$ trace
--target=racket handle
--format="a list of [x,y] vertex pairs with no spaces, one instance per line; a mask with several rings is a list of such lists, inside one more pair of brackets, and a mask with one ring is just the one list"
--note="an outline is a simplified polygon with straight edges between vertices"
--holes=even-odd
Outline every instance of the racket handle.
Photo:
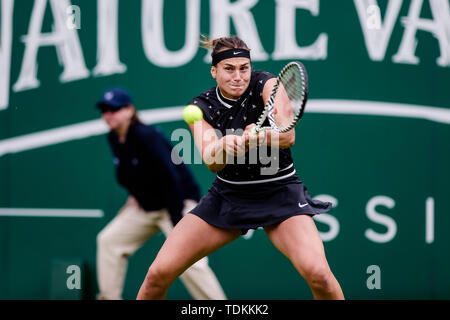
[[254,126],[250,131],[252,134],[256,134],[260,132],[268,130],[272,130],[273,129],[269,126],[263,127]]

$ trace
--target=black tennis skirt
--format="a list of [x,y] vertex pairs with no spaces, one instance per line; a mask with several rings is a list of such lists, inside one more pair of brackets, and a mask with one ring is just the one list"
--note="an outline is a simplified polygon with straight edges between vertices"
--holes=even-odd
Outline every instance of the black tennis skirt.
[[248,230],[275,224],[277,224],[293,216],[306,214],[311,216],[329,211],[332,205],[330,202],[325,202],[311,199],[306,186],[299,180],[297,175],[295,174],[290,177],[281,180],[264,183],[240,185],[227,183],[216,178],[208,192],[191,212],[210,224],[220,228],[231,229],[240,229],[244,235]]

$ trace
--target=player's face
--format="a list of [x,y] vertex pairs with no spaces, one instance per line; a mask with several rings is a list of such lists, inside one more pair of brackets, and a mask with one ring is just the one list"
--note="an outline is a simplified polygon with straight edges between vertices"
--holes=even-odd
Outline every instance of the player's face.
[[250,81],[251,73],[251,68],[250,59],[241,57],[237,58],[231,58],[220,61],[217,65],[211,68],[211,73],[214,79],[216,80],[221,92],[226,98],[235,99],[239,98],[247,89]]
[[134,107],[128,106],[130,107],[124,107],[116,111],[107,111],[102,113],[102,117],[108,126],[113,130],[117,129],[129,123],[134,113]]

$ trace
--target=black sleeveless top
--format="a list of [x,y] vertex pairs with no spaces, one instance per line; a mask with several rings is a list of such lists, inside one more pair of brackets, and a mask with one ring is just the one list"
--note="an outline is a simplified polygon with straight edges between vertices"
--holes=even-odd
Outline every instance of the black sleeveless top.
[[[205,121],[209,123],[214,129],[218,129],[222,135],[231,134],[241,135],[246,126],[252,123],[256,123],[264,108],[264,102],[262,96],[264,86],[267,80],[275,77],[274,75],[263,71],[252,71],[249,86],[242,96],[236,100],[231,100],[223,97],[217,85],[191,100],[189,104],[193,104],[198,106],[202,109]],[[271,181],[281,180],[294,174],[293,162],[290,149],[286,148],[280,149],[264,145],[251,150],[241,157],[230,157],[224,169],[217,173],[216,179],[225,182],[237,184],[252,184]],[[270,125],[266,119],[267,123],[263,125]]]

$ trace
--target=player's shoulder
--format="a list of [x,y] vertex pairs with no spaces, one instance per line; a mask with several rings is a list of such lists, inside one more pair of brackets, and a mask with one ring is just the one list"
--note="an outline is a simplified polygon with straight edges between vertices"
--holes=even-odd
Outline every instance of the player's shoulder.
[[215,93],[216,87],[213,87],[201,93],[192,99],[191,98],[190,104],[192,104],[205,103],[205,104],[212,100],[216,97]]
[[261,70],[252,70],[252,72],[250,84],[250,91],[251,89],[255,97],[256,96],[261,96],[264,89],[265,85],[269,79],[275,78],[277,77],[269,72]]
[[211,109],[210,105],[211,106],[215,106],[216,104],[220,104],[220,103],[217,98],[216,93],[216,87],[213,87],[203,92],[197,96],[190,100],[188,104],[192,104],[197,106],[201,108],[203,112],[208,112],[208,109]]
[[276,76],[269,72],[261,70],[253,70],[252,72],[251,79],[251,83],[250,85],[252,89],[257,91],[262,92],[263,89],[266,83],[269,79],[276,78]]
[[277,77],[273,74],[269,72],[262,70],[252,70],[252,80],[258,81],[263,80],[267,80],[272,78],[276,78]]

